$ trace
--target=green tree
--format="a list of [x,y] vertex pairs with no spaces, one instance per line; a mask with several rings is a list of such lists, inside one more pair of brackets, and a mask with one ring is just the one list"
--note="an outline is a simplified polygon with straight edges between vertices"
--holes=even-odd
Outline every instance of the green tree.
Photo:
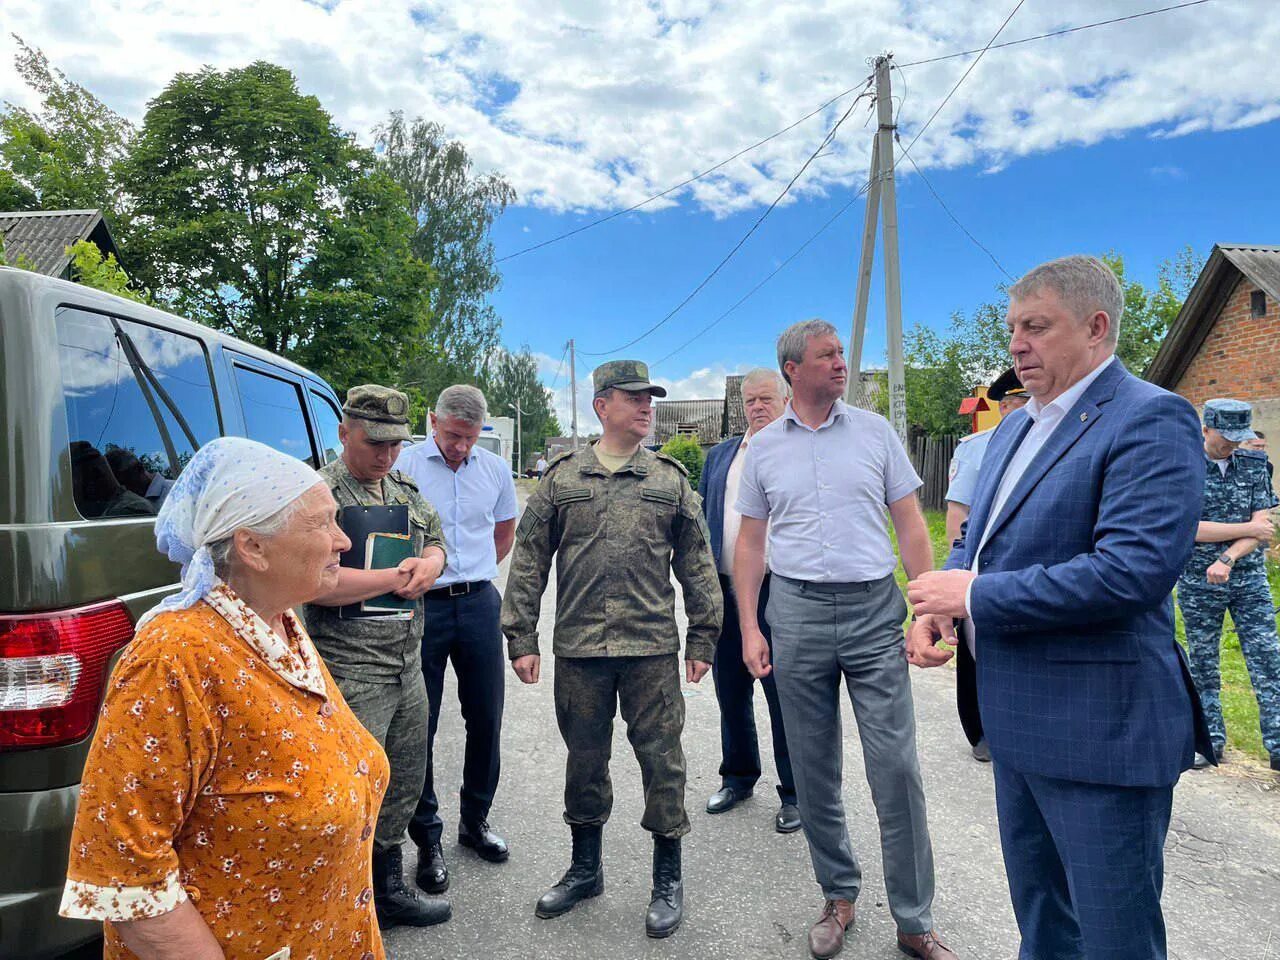
[[695,437],[687,434],[679,434],[669,439],[659,450],[679,461],[688,470],[688,479],[693,489],[697,490],[705,458],[705,453]]
[[131,124],[83,87],[49,64],[47,57],[14,35],[19,48],[13,64],[20,79],[39,97],[40,107],[33,111],[6,102],[0,112],[0,209],[15,210],[42,209],[103,209],[117,231],[122,231],[127,205],[120,186],[119,167],[136,132]]
[[[520,450],[527,460],[533,451],[545,449],[545,438],[561,435],[561,427],[552,408],[552,395],[542,384],[538,376],[537,362],[527,345],[514,353],[500,347],[491,353],[480,385],[485,392],[491,415],[515,417],[514,405],[520,406]],[[525,465],[519,464],[521,471]]]
[[1149,289],[1139,281],[1127,278],[1124,257],[1114,252],[1103,256],[1122,284],[1125,299],[1116,354],[1131,372],[1141,377],[1158,350],[1203,266],[1204,260],[1188,244],[1174,258],[1163,261],[1158,268],[1156,287]]
[[146,294],[133,289],[129,276],[117,262],[114,254],[109,253],[104,257],[97,245],[87,240],[81,240],[66,249],[70,256],[73,279],[87,286],[143,303],[151,302]]
[[376,150],[381,166],[404,191],[407,209],[417,224],[412,243],[415,254],[434,269],[437,281],[431,292],[433,323],[431,346],[404,365],[402,380],[420,382],[431,397],[452,383],[474,381],[481,376],[487,359],[499,344],[500,321],[487,297],[500,285],[490,233],[493,222],[517,198],[514,190],[500,174],[475,175],[464,144],[447,138],[442,126],[419,118],[410,122],[397,110],[376,132]]
[[243,69],[178,74],[150,104],[139,135],[123,168],[126,185],[136,204],[136,241],[145,269],[140,280],[177,311],[293,359],[326,376],[340,390],[361,381],[394,382],[406,356],[418,351],[429,328],[432,273],[411,248],[415,226],[402,191],[378,166],[373,155],[340,130],[315,97],[302,95],[291,72],[269,63],[256,62]]

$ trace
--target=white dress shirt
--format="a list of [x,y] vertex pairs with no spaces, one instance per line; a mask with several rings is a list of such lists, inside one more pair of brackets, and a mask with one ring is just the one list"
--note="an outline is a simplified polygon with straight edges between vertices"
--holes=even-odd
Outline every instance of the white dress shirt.
[[882,416],[835,401],[827,419],[815,430],[800,421],[789,403],[781,417],[753,435],[744,462],[736,506],[741,515],[769,521],[768,562],[771,572],[791,579],[827,583],[875,581],[891,574],[898,563],[889,536],[887,506],[917,490],[921,483],[900,440]]
[[731,577],[734,552],[741,524],[741,516],[736,507],[749,438],[749,434],[744,436],[730,464],[726,479],[723,516],[722,541],[718,567],[721,574]]
[[[1046,405],[1033,397],[1024,408],[1033,423],[1011,458],[1001,479],[987,517],[979,547],[974,553],[971,569],[976,574],[981,553],[1007,500],[1032,461],[1087,389],[1115,359],[1113,355]],[[973,581],[969,582],[965,597],[965,607],[970,616],[966,621],[966,638],[972,654],[975,644],[975,633],[971,616],[970,597]]]

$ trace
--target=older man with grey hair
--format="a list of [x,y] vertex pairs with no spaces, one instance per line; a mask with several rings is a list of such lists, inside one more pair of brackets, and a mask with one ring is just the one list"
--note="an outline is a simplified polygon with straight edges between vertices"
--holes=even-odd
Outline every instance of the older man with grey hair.
[[505,840],[491,829],[487,819],[500,777],[500,736],[504,703],[505,655],[499,623],[501,598],[493,582],[513,543],[517,503],[509,463],[477,444],[488,414],[485,396],[473,385],[455,385],[443,390],[430,417],[432,436],[402,452],[396,467],[413,478],[441,515],[449,563],[424,601],[425,624],[422,639],[422,668],[430,704],[426,780],[408,832],[420,849],[417,882],[427,892],[441,893],[450,883],[442,846],[443,826],[434,782],[433,749],[440,714],[446,665],[452,660],[466,733],[458,831],[458,842],[489,862],[504,862],[510,855]]
[[[745,435],[731,437],[709,451],[700,477],[699,490],[710,532],[710,543],[724,598],[724,618],[713,664],[713,679],[721,716],[721,788],[706,802],[707,813],[724,813],[751,796],[762,771],[753,707],[755,679],[747,669],[742,656],[742,636],[738,620],[732,578],[732,564],[741,518],[736,508],[745,456],[754,436],[783,414],[788,386],[775,369],[754,368],[742,380],[742,405],[747,424]],[[773,821],[778,833],[791,833],[800,829],[801,824],[782,714],[773,677],[760,679],[769,710],[780,807]],[[768,574],[760,589],[758,609],[764,632],[764,610],[768,600]]]
[[[841,792],[843,749],[838,690],[842,678],[852,702],[880,832],[888,902],[902,953],[925,960],[956,960],[933,932],[934,865],[915,739],[915,719],[902,628],[908,610],[893,576],[897,563],[887,524],[891,517],[907,574],[914,577],[932,568],[932,546],[915,491],[922,485],[900,440],[883,417],[843,403],[848,374],[840,340],[831,324],[813,319],[789,327],[778,340],[778,361],[794,395],[782,416],[755,435],[745,460],[737,508],[742,516],[733,567],[744,662],[755,677],[774,675],[788,738],[801,819],[825,905],[809,936],[809,951],[820,960],[840,953],[862,883],[861,869],[850,842]],[[772,653],[759,621],[757,604],[767,565],[771,580],[766,622],[772,633]]]
[[1076,254],[1036,266],[1010,289],[1007,322],[1014,367],[1032,399],[1001,422],[988,447],[971,512],[942,571],[925,573],[907,586],[917,617],[907,646],[910,662],[929,667],[952,658],[935,643],[955,641],[954,621],[966,624],[956,670],[962,722],[971,742],[985,734],[991,752],[1004,861],[1024,958],[1163,960],[1169,955],[1161,906],[1164,849],[1175,782],[1198,750],[1212,750],[1184,656],[1175,639],[1171,591],[1191,554],[1200,516],[1207,464],[1197,414],[1186,400],[1131,375],[1114,356],[1124,303],[1122,285],[1101,259]]

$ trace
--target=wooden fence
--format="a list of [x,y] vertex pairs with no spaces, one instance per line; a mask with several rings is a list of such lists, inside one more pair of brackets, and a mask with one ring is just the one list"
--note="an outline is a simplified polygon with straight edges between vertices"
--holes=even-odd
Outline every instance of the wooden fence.
[[923,481],[920,494],[924,509],[945,510],[945,494],[948,484],[949,465],[960,438],[952,436],[932,437],[920,435],[912,438],[908,446],[908,452],[913,465]]

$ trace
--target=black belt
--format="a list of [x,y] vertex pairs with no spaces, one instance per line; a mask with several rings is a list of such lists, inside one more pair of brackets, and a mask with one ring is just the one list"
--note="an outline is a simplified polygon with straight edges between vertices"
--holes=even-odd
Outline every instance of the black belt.
[[437,599],[444,598],[453,598],[479,591],[491,585],[491,581],[487,581],[459,582],[427,591],[424,597]]

